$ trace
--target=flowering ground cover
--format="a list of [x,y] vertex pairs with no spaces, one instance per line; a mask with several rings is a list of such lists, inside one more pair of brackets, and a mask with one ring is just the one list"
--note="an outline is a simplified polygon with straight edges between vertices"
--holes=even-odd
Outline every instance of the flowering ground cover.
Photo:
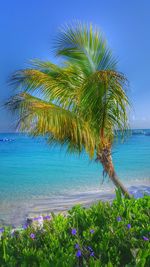
[[[0,266],[17,267],[41,267],[58,266],[62,267],[93,266],[124,267],[122,266],[130,267],[134,266],[139,267],[150,267],[150,196],[145,196],[138,199],[123,199],[118,191],[116,197],[112,204],[108,202],[99,202],[93,205],[89,208],[84,208],[78,205],[72,208],[67,215],[60,214],[43,217],[43,226],[39,227],[24,225],[21,231],[17,230],[12,231],[10,228],[0,228],[1,239],[0,240]],[[36,217],[35,220],[39,221]]]

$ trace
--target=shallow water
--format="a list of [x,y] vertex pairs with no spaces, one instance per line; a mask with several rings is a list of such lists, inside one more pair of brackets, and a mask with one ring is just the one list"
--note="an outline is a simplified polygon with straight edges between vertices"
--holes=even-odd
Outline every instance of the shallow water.
[[[26,216],[33,215],[37,213],[47,213],[50,211],[64,210],[70,207],[76,202],[80,202],[86,205],[100,198],[105,199],[110,199],[113,195],[113,185],[106,179],[102,185],[102,170],[101,166],[93,161],[91,163],[85,153],[80,156],[67,154],[65,148],[56,147],[50,148],[42,138],[33,139],[21,134],[12,134],[0,134],[0,139],[6,138],[15,140],[12,141],[0,142],[0,223],[16,225],[22,223]],[[128,138],[124,144],[114,144],[113,153],[114,162],[118,175],[130,190],[135,194],[142,192],[150,193],[150,136],[142,135],[133,135]]]

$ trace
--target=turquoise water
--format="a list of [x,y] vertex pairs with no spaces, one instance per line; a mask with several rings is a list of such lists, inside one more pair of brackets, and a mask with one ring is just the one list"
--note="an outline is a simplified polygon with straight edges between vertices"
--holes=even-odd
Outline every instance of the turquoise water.
[[[37,212],[47,212],[53,210],[62,210],[69,207],[70,203],[74,203],[79,199],[84,202],[87,198],[93,201],[99,192],[103,193],[112,191],[112,184],[106,179],[103,185],[101,184],[102,180],[102,170],[101,166],[93,161],[91,163],[84,153],[80,156],[67,154],[65,148],[55,147],[52,148],[47,145],[43,138],[38,138],[34,139],[22,134],[5,134],[0,134],[0,139],[7,138],[15,140],[8,142],[0,142],[0,223],[21,223],[24,217]],[[128,138],[124,144],[115,144],[113,150],[113,157],[118,175],[126,185],[133,191],[142,185],[145,191],[150,191],[150,136],[142,135],[133,135]]]

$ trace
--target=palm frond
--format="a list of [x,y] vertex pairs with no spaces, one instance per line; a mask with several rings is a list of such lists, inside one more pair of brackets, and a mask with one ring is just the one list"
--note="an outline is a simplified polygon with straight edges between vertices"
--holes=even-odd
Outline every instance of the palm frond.
[[95,145],[95,138],[93,134],[89,124],[84,121],[74,113],[68,110],[63,109],[63,108],[52,103],[48,103],[36,97],[26,93],[23,93],[16,95],[7,102],[8,107],[15,112],[19,113],[19,117],[18,126],[21,131],[30,133],[34,136],[38,136],[40,135],[44,136],[48,136],[48,143],[57,142],[68,145],[68,151],[75,150],[80,153],[85,149],[89,153],[90,157],[94,157]]
[[78,23],[70,25],[66,25],[60,31],[58,36],[55,41],[55,52],[57,56],[63,56],[72,63],[79,64],[84,74],[88,75],[98,70],[115,69],[116,65],[116,61],[113,57],[111,51],[107,46],[106,42],[99,30],[96,28],[93,29],[92,25],[89,26],[85,24]]
[[41,135],[46,136],[49,143],[55,143],[66,144],[69,151],[77,151],[80,153],[84,148],[92,158],[102,144],[107,143],[112,144],[116,131],[119,130],[123,133],[128,126],[127,109],[129,102],[126,92],[127,81],[124,75],[116,71],[116,62],[102,35],[98,29],[84,24],[77,23],[76,25],[66,25],[60,32],[55,41],[54,53],[63,60],[61,65],[59,66],[48,61],[42,61],[38,59],[31,61],[31,67],[16,72],[12,77],[11,83],[17,88],[19,88],[19,92],[8,101],[7,106],[13,109],[18,114],[19,120],[18,124],[21,130],[26,131],[35,136]]
[[90,116],[95,126],[99,132],[103,129],[106,132],[113,134],[114,130],[118,129],[122,131],[127,128],[128,121],[126,111],[126,109],[129,104],[128,98],[123,89],[123,85],[127,84],[126,83],[126,78],[121,74],[114,71],[106,71],[102,71],[96,72],[87,79],[83,87],[81,94],[81,105],[83,109],[83,113],[86,119]]
[[[12,77],[11,82],[15,87],[19,87],[22,90],[26,92],[33,93],[39,96],[47,101],[54,101],[58,103],[60,105],[62,105],[66,107],[68,106],[68,108],[74,104],[75,104],[77,96],[75,88],[78,81],[78,79],[75,79],[73,70],[68,68],[64,69],[59,69],[51,71],[48,72],[48,68],[46,69],[43,62],[42,68],[39,64],[38,64],[35,69],[28,69],[17,71]],[[44,64],[47,66],[49,64]]]

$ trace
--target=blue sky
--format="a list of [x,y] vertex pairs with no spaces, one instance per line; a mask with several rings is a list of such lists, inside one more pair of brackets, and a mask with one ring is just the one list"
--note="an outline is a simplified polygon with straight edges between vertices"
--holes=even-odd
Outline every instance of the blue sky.
[[[119,61],[119,70],[125,73],[130,82],[129,95],[133,106],[131,114],[131,126],[134,128],[150,128],[150,37],[150,0],[128,0],[124,1],[118,0],[78,0],[74,1],[64,0],[21,0],[7,0],[1,1],[0,14],[0,105],[13,93],[12,89],[7,83],[9,76],[16,70],[26,66],[29,59],[37,58],[53,60],[51,52],[51,47],[52,41],[59,27],[65,23],[77,19],[84,22],[91,22],[99,27],[102,31],[115,55]],[[13,130],[14,119],[8,111],[0,109],[0,131],[6,132]]]

